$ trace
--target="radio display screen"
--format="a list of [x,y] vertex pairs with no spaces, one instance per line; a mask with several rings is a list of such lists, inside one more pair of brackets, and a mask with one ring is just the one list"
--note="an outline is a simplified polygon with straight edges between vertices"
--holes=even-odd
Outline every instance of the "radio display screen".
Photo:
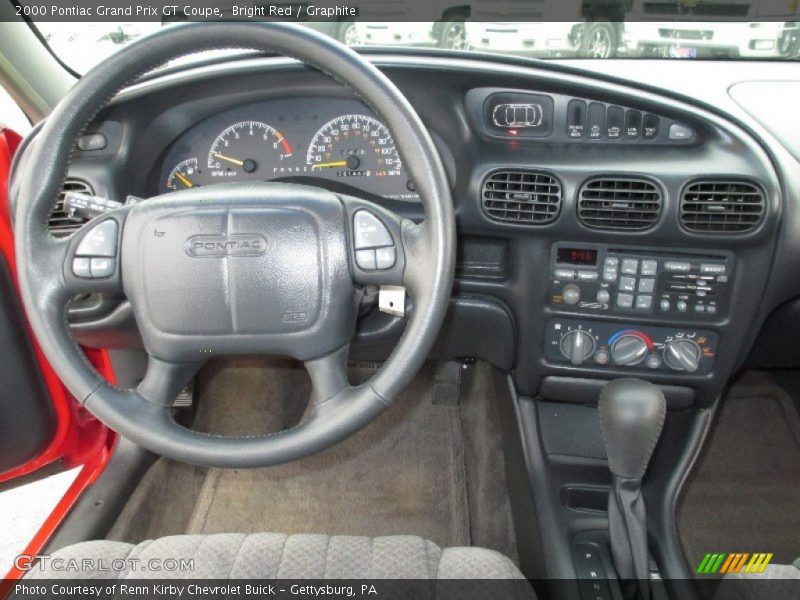
[[582,266],[596,266],[598,255],[598,249],[559,247],[557,250],[557,255],[556,259],[558,264],[566,264]]

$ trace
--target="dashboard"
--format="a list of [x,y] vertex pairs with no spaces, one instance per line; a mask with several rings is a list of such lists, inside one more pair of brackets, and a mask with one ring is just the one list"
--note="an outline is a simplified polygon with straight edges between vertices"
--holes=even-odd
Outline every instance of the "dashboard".
[[[477,357],[513,374],[518,393],[558,400],[581,397],[579,383],[633,375],[688,392],[694,402],[710,406],[743,360],[771,310],[800,295],[794,272],[800,246],[787,232],[795,231],[796,163],[780,144],[769,146],[733,117],[727,90],[740,73],[733,65],[670,63],[675,83],[706,79],[717,84],[700,102],[701,90],[687,89],[684,95],[634,83],[656,73],[644,63],[623,64],[646,73],[614,78],[583,69],[495,59],[450,59],[438,57],[378,56],[373,59],[415,108],[438,148],[450,180],[457,221],[459,249],[450,317],[434,352],[441,358]],[[394,145],[393,134],[364,102],[323,74],[286,58],[247,58],[153,74],[120,94],[89,128],[72,163],[66,184],[108,199],[149,198],[191,186],[253,180],[301,182],[368,199],[409,219],[424,219],[423,210]],[[69,314],[78,341],[93,347],[136,348],[142,344],[129,306],[124,299],[100,297],[76,300]],[[404,329],[404,320],[371,309],[362,311],[351,352],[354,360],[383,360]],[[704,71],[687,80],[685,69]]]
[[167,151],[159,170],[157,193],[165,193],[190,187],[237,181],[290,181],[323,186],[338,191],[369,194],[395,200],[415,202],[420,199],[404,169],[391,134],[386,127],[363,103],[353,100],[316,97],[303,97],[272,100],[224,110],[192,126],[175,140]]

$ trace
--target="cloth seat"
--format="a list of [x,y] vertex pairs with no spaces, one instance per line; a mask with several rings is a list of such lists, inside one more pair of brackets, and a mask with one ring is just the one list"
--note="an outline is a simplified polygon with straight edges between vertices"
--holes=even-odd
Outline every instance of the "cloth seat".
[[[258,533],[245,534],[179,535],[146,541],[137,545],[112,541],[93,541],[76,544],[56,551],[45,564],[39,563],[28,573],[28,578],[137,579],[203,578],[232,579],[324,579],[352,578],[367,579],[525,579],[510,559],[495,551],[475,547],[441,549],[434,543],[415,536],[368,537]],[[180,568],[182,561],[193,560],[192,568]],[[526,598],[536,598],[532,590]]]

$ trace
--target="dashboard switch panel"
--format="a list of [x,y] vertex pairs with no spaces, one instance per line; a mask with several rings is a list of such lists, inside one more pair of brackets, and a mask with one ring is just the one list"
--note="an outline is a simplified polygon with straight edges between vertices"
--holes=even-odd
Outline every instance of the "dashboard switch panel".
[[664,372],[690,374],[711,372],[718,345],[717,333],[706,329],[647,326],[601,322],[580,319],[556,318],[548,322],[545,340],[545,357],[551,363],[565,365],[628,370],[643,372]]
[[603,244],[591,244],[560,242],[553,246],[551,253],[548,303],[555,309],[575,310],[589,314],[621,314],[662,316],[672,318],[688,317],[713,321],[726,314],[728,309],[728,287],[734,273],[734,259],[732,253],[724,252],[710,254],[697,251],[666,251],[636,247],[620,247]]

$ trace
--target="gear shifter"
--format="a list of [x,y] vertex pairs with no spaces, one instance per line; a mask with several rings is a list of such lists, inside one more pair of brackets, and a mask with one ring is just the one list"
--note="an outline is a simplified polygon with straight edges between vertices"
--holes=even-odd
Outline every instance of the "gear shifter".
[[649,599],[649,586],[648,551],[645,504],[642,494],[642,481],[655,446],[661,433],[666,414],[666,402],[660,387],[642,380],[627,378],[614,380],[605,385],[599,397],[599,414],[609,465],[612,475],[612,487],[609,498],[608,515],[612,558],[620,579],[629,583],[626,587],[634,589],[637,581],[641,599]]

